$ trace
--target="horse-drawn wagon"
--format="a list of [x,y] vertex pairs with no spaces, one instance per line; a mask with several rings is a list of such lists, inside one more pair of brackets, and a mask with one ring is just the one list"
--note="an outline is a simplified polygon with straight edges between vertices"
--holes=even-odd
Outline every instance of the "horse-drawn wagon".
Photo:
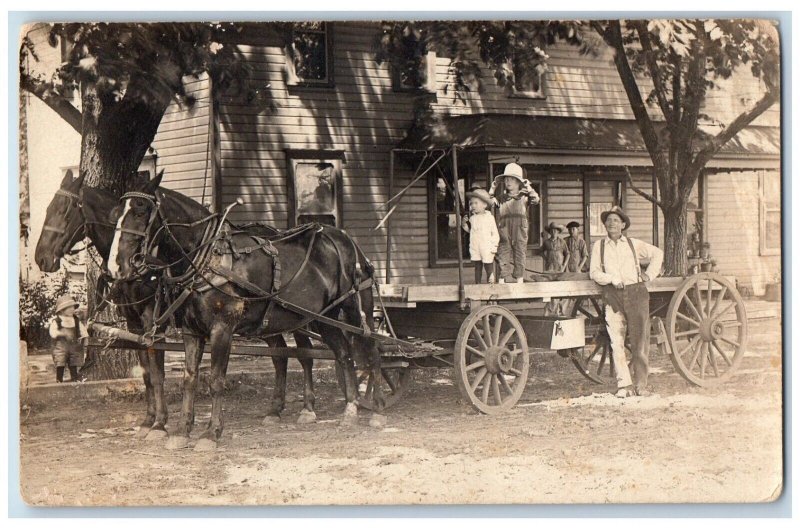
[[[216,380],[211,383],[216,404],[222,390],[228,354],[250,354],[286,358],[336,360],[338,370],[347,369],[353,358],[341,356],[347,345],[324,335],[331,329],[360,339],[378,352],[357,380],[359,406],[379,410],[398,401],[408,386],[413,368],[450,367],[462,396],[483,413],[498,413],[515,406],[528,384],[531,350],[554,351],[570,359],[584,376],[600,384],[614,379],[614,368],[600,306],[601,289],[586,277],[511,284],[465,284],[460,272],[458,284],[379,284],[370,277],[368,261],[350,238],[319,225],[284,232],[233,228],[198,204],[157,187],[160,179],[154,179],[141,191],[128,194],[117,228],[90,216],[106,218],[112,206],[80,188],[81,183],[64,182],[48,213],[46,233],[39,245],[44,261],[57,260],[85,235],[98,246],[105,260],[133,271],[127,276],[116,274],[117,281],[130,285],[160,279],[127,305],[151,312],[137,315],[164,325],[171,314],[179,314],[190,296],[201,297],[182,320],[197,322],[208,316],[214,322],[208,333]],[[743,356],[747,338],[747,321],[744,304],[732,281],[718,274],[702,273],[685,278],[669,277],[649,281],[654,339],[686,380],[701,387],[718,383],[732,376]],[[220,309],[230,318],[251,310],[254,326],[265,310],[272,320],[273,335],[290,330],[327,342],[329,348],[318,344],[291,348],[271,343],[270,347],[248,344],[230,345],[234,326],[221,329],[225,319],[205,314]],[[163,385],[163,350],[186,349],[188,390],[193,393],[199,359],[206,350],[204,337],[184,331],[183,344],[154,339],[154,333],[113,333],[116,343],[94,338],[90,347],[134,347],[160,355],[160,376]],[[308,306],[302,301],[332,287],[328,284],[310,285],[297,277],[305,273],[311,278],[323,268],[314,264],[317,236],[330,240],[328,264],[333,263],[335,288],[326,298]],[[558,298],[569,298],[572,309],[568,317],[544,316],[541,303]],[[184,439],[193,420],[192,398],[184,395]],[[279,284],[279,254],[291,263],[289,280]],[[264,266],[246,275],[249,255],[264,255]],[[205,438],[215,443],[221,433],[221,418],[214,430],[213,417]],[[346,302],[352,305],[341,317],[326,312]],[[377,331],[365,312],[373,309],[381,326]],[[164,419],[148,416],[148,421],[163,428]],[[163,393],[155,397],[165,409]],[[235,270],[235,258],[246,264]],[[170,289],[172,296],[159,296]],[[109,330],[98,323],[96,330]]]

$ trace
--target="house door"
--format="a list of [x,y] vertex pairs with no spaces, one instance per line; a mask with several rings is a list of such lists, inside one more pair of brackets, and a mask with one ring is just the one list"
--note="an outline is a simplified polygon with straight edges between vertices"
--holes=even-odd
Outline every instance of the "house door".
[[615,178],[596,178],[586,177],[584,181],[584,193],[585,215],[584,221],[585,229],[584,237],[589,245],[606,235],[606,230],[600,218],[601,213],[615,205],[622,206],[621,197],[624,196],[623,180]]

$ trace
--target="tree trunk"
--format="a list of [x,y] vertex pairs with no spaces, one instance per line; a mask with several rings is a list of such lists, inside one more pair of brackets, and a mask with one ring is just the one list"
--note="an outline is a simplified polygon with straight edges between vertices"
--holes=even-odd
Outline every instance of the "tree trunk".
[[[139,365],[137,352],[133,350],[121,349],[110,349],[101,351],[98,347],[87,354],[85,369],[82,373],[91,380],[104,380],[124,378],[129,378],[133,376],[134,368]],[[95,314],[98,301],[97,292],[97,282],[100,272],[94,260],[99,259],[94,248],[87,250],[94,253],[94,258],[88,258],[86,276],[88,312],[97,322],[106,322],[113,326],[124,325],[116,322],[121,319],[115,310],[108,306],[99,313]]]
[[662,208],[664,215],[665,240],[664,247],[665,254],[664,265],[665,275],[670,276],[686,276],[688,269],[688,257],[687,252],[688,248],[687,231],[687,205],[686,201],[678,201],[678,203],[671,206]]
[[[118,101],[106,94],[99,92],[95,84],[83,83],[82,88],[83,121],[80,166],[80,173],[85,176],[85,186],[108,190],[117,195],[121,195],[127,190],[131,175],[137,171],[142,159],[153,140],[164,113],[169,103],[169,97],[145,100],[134,98]],[[87,375],[94,379],[131,378],[133,367],[138,365],[138,356],[135,350],[110,349],[105,351],[95,351],[91,359],[95,362],[87,368]],[[89,262],[86,279],[90,314],[94,314],[99,271],[93,261]],[[99,314],[94,315],[97,321],[107,322],[111,325],[124,325],[121,317],[113,310],[107,308]]]

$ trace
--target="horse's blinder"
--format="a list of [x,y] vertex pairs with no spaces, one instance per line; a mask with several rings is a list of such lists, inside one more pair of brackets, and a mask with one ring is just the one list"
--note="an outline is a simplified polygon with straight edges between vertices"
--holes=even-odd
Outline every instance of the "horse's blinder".
[[148,251],[152,247],[157,249],[153,241],[149,241],[149,235],[152,230],[152,227],[160,213],[160,202],[157,196],[135,191],[124,193],[120,198],[121,202],[133,198],[141,198],[151,203],[152,209],[146,226],[144,230],[139,230],[118,226],[115,227],[115,231],[131,234],[140,238],[140,250],[132,255],[129,260],[131,265],[140,275],[148,272],[142,269],[146,267],[146,260]]

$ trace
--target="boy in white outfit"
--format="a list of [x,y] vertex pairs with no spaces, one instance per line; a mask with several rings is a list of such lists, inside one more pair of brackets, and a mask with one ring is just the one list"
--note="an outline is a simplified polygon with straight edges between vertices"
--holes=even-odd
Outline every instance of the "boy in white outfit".
[[470,258],[473,262],[475,273],[475,283],[481,283],[483,270],[485,270],[488,283],[495,283],[495,277],[493,269],[495,256],[499,245],[500,237],[494,217],[489,209],[492,204],[492,198],[486,190],[478,188],[473,188],[466,195],[469,200],[470,210],[470,215],[464,217],[462,224],[463,229],[470,233],[469,247],[470,251]]

